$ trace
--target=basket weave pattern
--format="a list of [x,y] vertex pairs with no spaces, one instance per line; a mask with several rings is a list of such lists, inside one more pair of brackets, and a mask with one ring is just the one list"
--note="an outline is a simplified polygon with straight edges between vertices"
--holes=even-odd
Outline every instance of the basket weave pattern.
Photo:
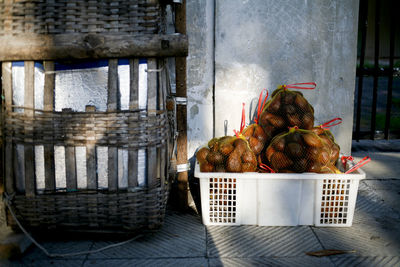
[[[13,198],[13,206],[20,222],[29,229],[37,231],[49,230],[76,231],[83,232],[87,231],[106,232],[133,232],[144,229],[156,229],[162,226],[165,215],[166,204],[169,192],[168,187],[158,187],[153,189],[139,188],[132,192],[116,192],[112,193],[102,192],[60,192],[49,194],[37,195],[32,198],[26,198],[25,196],[17,195]],[[16,223],[8,215],[8,223],[12,228],[17,229]]]
[[[106,189],[86,190],[79,189],[71,191],[65,189],[39,193],[32,197],[18,194],[14,195],[12,204],[20,222],[29,229],[38,230],[54,229],[83,231],[96,229],[100,232],[109,231],[127,231],[131,232],[141,229],[155,229],[160,227],[164,220],[166,204],[169,192],[169,185],[163,185],[158,178],[153,185],[142,187],[135,187],[112,192]],[[47,144],[69,146],[80,146],[90,144],[105,146],[113,146],[136,150],[151,147],[165,147],[168,137],[169,124],[166,113],[160,111],[153,115],[148,115],[139,111],[98,112],[50,112],[40,111],[33,117],[26,116],[22,113],[8,112],[5,117],[5,140],[14,144],[35,145],[42,145]],[[16,223],[8,216],[8,223],[11,227],[16,228]]]
[[55,112],[41,111],[33,117],[28,117],[22,113],[14,112],[7,112],[5,119],[5,134],[9,141],[16,143],[39,145],[50,144],[62,146],[68,145],[73,146],[83,146],[87,144],[93,144],[101,146],[116,146],[120,148],[140,149],[150,146],[159,146],[167,140],[169,126],[166,113],[160,111],[155,115],[148,115],[139,111],[99,112]]
[[31,0],[19,1],[15,0],[1,3],[0,4],[0,36],[6,34],[18,35],[23,34],[55,34],[78,33],[84,34],[91,33],[110,33],[140,35],[147,34],[157,34],[163,31],[162,23],[163,11],[158,1],[140,0],[121,1],[115,0],[105,0],[99,1],[83,0]]

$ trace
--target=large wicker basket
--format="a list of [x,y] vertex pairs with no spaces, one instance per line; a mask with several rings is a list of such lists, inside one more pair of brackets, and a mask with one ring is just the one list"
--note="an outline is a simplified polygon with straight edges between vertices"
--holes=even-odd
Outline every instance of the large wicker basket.
[[[2,89],[4,97],[2,105],[2,135],[4,154],[5,189],[12,208],[23,226],[31,230],[54,230],[88,232],[135,232],[142,229],[158,229],[163,223],[169,191],[169,164],[173,149],[173,117],[166,109],[166,100],[168,96],[168,76],[165,57],[187,55],[187,40],[185,36],[163,34],[165,27],[164,12],[166,7],[154,0],[100,1],[33,0],[29,1],[1,1],[0,6],[0,45],[5,48],[0,54],[2,68]],[[98,111],[92,106],[87,106],[85,112],[76,112],[69,109],[54,111],[55,61],[91,60],[100,58],[108,59],[107,111]],[[117,104],[118,92],[118,58],[128,58],[130,69],[130,97],[128,110],[120,110]],[[24,61],[24,105],[13,106],[13,82],[12,61]],[[147,109],[138,109],[138,71],[139,59],[147,59]],[[44,67],[44,109],[35,109],[34,85],[35,61],[40,61]],[[65,147],[66,188],[56,188],[54,146]],[[98,146],[108,147],[108,188],[99,188],[98,183],[98,167],[96,155]],[[77,183],[75,149],[79,147],[85,147],[87,188],[78,188]],[[123,189],[118,186],[118,149],[125,149],[128,154],[128,186]],[[44,151],[44,190],[38,190],[36,182],[35,162],[35,146],[42,146]],[[145,184],[138,184],[138,150],[146,150]],[[9,212],[7,218],[9,226],[17,227]],[[23,157],[18,156],[22,148]]]
[[89,33],[110,33],[137,35],[150,34],[157,34],[165,32],[165,11],[164,6],[155,0],[104,0],[100,1],[82,0],[26,0],[22,1],[14,0],[6,1],[1,1],[0,10],[0,35],[10,34],[14,35],[25,34],[49,34],[53,35],[57,34],[76,33],[84,34]]

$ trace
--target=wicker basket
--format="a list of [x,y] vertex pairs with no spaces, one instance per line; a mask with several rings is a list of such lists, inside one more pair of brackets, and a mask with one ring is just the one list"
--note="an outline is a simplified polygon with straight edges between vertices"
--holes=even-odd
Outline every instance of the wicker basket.
[[[12,196],[12,207],[23,225],[33,230],[55,229],[59,230],[92,231],[96,229],[100,232],[121,231],[134,231],[145,228],[152,229],[160,227],[163,221],[169,189],[169,159],[171,155],[171,129],[165,106],[165,98],[156,96],[162,95],[167,83],[156,83],[167,76],[163,73],[152,73],[153,77],[148,74],[148,79],[155,79],[155,83],[148,83],[148,97],[149,105],[147,110],[140,109],[96,111],[94,106],[86,106],[86,112],[76,112],[66,109],[61,112],[32,109],[31,107],[5,105],[3,134],[5,142],[6,158],[5,166],[7,179],[6,184],[7,193]],[[65,147],[66,188],[56,188],[54,149],[57,146]],[[99,188],[98,183],[98,170],[96,152],[99,146],[108,148],[108,188]],[[87,187],[78,189],[75,147],[86,147],[86,165]],[[118,149],[124,149],[129,156],[128,175],[128,187],[118,189],[118,164],[109,165],[118,161]],[[38,145],[44,147],[45,187],[40,190],[37,188],[35,168],[35,149]],[[143,185],[138,184],[138,168],[137,157],[139,150],[146,150],[147,174]],[[10,215],[7,220],[11,226],[16,226]],[[17,151],[23,146],[23,158]],[[29,63],[24,67],[29,69]]]
[[152,0],[105,0],[99,1],[83,0],[28,0],[22,1],[13,0],[9,1],[3,1],[0,5],[0,35],[9,34],[15,35],[26,34],[50,34],[52,35],[70,33],[78,33],[82,34],[93,33],[111,33],[137,35],[150,34],[157,34],[165,32],[164,11],[163,5],[160,5],[158,1]]
[[[23,226],[33,231],[50,229],[66,231],[93,232],[134,232],[144,229],[158,229],[163,223],[170,185],[169,165],[173,150],[174,124],[175,116],[165,110],[169,83],[165,57],[174,56],[174,46],[179,46],[179,56],[187,55],[187,39],[179,45],[180,38],[163,35],[165,27],[165,6],[154,0],[116,1],[69,1],[65,0],[11,1],[0,2],[0,43],[7,44],[9,40],[17,40],[23,44],[17,47],[23,52],[0,53],[3,96],[1,132],[4,152],[5,189],[13,209]],[[75,112],[70,110],[54,111],[54,88],[55,84],[54,61],[108,58],[107,111],[96,111],[93,106],[87,106],[85,112]],[[119,110],[117,103],[118,91],[118,58],[128,58],[130,67],[130,102],[128,110]],[[12,61],[24,61],[25,78],[24,105],[17,106],[13,105]],[[42,110],[34,109],[34,60],[42,61],[45,70],[44,83],[44,106]],[[138,108],[138,64],[143,57],[147,57],[148,72],[147,77],[147,109]],[[56,188],[54,146],[62,146],[65,150],[66,188]],[[108,147],[108,188],[99,188],[98,183],[97,146]],[[87,188],[78,188],[77,181],[75,149],[79,146],[86,148],[86,166]],[[128,156],[128,187],[118,188],[118,149],[126,149]],[[35,146],[42,146],[44,151],[44,190],[38,190],[36,183],[35,162]],[[145,184],[138,184],[138,165],[137,156],[139,150],[146,150],[146,163]],[[127,41],[137,45],[138,36],[149,36],[153,43],[140,42],[134,50],[125,50]],[[74,52],[65,56],[70,37],[79,36],[73,42]],[[32,40],[45,39],[51,37],[48,46],[43,48]],[[123,42],[114,42],[108,37],[123,34]],[[16,223],[8,212],[7,223],[16,229]],[[106,45],[100,42],[101,56],[96,52],[98,40],[107,40]],[[23,157],[19,157],[17,149],[22,147]],[[33,45],[23,46],[24,41]],[[67,48],[61,52],[60,47]]]

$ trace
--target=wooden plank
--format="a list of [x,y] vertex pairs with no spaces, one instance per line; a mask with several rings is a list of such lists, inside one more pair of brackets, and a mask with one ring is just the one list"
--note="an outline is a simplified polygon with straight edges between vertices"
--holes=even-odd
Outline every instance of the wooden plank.
[[128,149],[128,188],[133,188],[137,186],[138,186],[138,150],[134,149],[130,149],[129,151]]
[[[177,105],[177,124],[178,128],[177,147],[177,164],[186,164],[188,160],[187,155],[187,110],[186,105]],[[187,97],[186,76],[186,58],[182,57],[178,57],[175,59],[176,65],[176,97]],[[183,172],[179,172],[177,177],[178,187],[178,195],[177,197],[178,201],[177,205],[180,209],[184,210],[188,208],[188,171]],[[182,4],[177,6],[176,13],[175,22],[177,33],[186,34],[186,0],[183,0]]]
[[[147,102],[148,116],[155,116],[157,107],[157,76],[158,72],[153,71],[157,69],[157,60],[154,58],[149,58],[147,64]],[[156,184],[157,176],[157,154],[156,147],[148,147],[147,152],[147,184],[150,188]]]
[[24,145],[20,145],[14,144],[13,147],[13,167],[15,179],[15,183],[16,191],[19,193],[25,193],[25,162],[24,157],[25,159],[25,154]]
[[3,62],[2,65],[2,86],[4,94],[5,107],[6,111],[10,111],[13,109],[11,108],[13,95],[12,88],[12,63],[10,62]]
[[135,58],[136,59],[131,59],[129,60],[130,72],[130,93],[129,108],[130,110],[134,110],[139,108],[139,96],[138,98],[139,92],[139,73],[138,75],[139,69],[139,59]]
[[65,149],[65,157],[66,177],[66,183],[67,191],[73,191],[77,190],[77,179],[76,166],[75,147],[73,146],[66,146]]
[[113,111],[117,110],[118,102],[118,59],[111,59],[109,60],[108,71],[108,91],[107,106],[107,110],[109,111]]
[[[131,110],[135,110],[139,108],[139,101],[138,97],[139,93],[139,59],[135,58],[129,60],[130,72],[130,85],[129,108]],[[138,149],[128,149],[128,188],[133,188],[138,186]]]
[[[44,61],[44,68],[45,72],[44,81],[44,111],[53,111],[54,107],[54,95],[55,81],[54,66],[54,62],[50,61]],[[53,191],[56,189],[55,176],[54,151],[54,144],[45,144],[44,147],[45,184],[45,191]]]
[[105,34],[69,34],[47,35],[25,34],[16,36],[10,35],[0,36],[0,61],[37,60],[85,59],[115,58],[148,57],[188,56],[188,40],[186,36],[177,34],[169,35],[147,35],[137,36],[133,39],[131,35]]
[[[164,69],[161,73],[160,78],[160,93],[159,102],[160,108],[161,110],[165,110],[167,113],[166,107],[168,91],[167,85],[168,86],[169,77],[166,76],[170,74]],[[167,175],[167,168],[168,152],[167,154],[168,149],[169,135],[165,141],[165,144],[161,147],[160,154],[161,159],[160,162],[160,173],[161,185],[164,185]],[[167,64],[166,60],[163,61],[164,66],[164,68]]]
[[[77,174],[76,159],[75,146],[73,146],[67,142],[66,146],[65,147],[65,158],[66,180],[66,185],[67,191],[73,191],[77,190]],[[72,108],[63,108],[61,112],[68,113],[72,112]],[[68,121],[69,116],[66,116],[66,117]],[[53,148],[54,150],[54,145]]]
[[[177,105],[177,123],[178,127],[177,150],[177,164],[187,164],[187,111],[186,106],[182,105]],[[187,208],[188,204],[188,171],[179,172],[177,176],[178,190],[178,207],[183,210]]]
[[[158,76],[159,76],[158,100],[159,109],[161,110],[165,110],[167,90],[167,76],[166,78],[167,73],[165,69],[166,62],[165,58],[164,60],[160,61],[162,66],[159,68],[162,69],[162,70]],[[166,175],[165,171],[166,159],[166,141],[161,147],[157,148],[157,159],[158,171],[157,176],[160,177],[161,186],[164,186],[165,182]]]
[[[25,79],[24,104],[24,106],[29,109],[24,109],[24,112],[27,117],[34,117],[34,111],[28,108],[34,108],[34,61],[24,61]],[[31,144],[25,144],[24,147],[25,153],[24,157],[25,165],[25,193],[27,197],[33,197],[35,194],[35,171],[34,150],[34,146]],[[31,130],[26,125],[25,130],[26,134]],[[25,139],[26,143],[33,140]]]
[[[4,165],[5,171],[5,187],[6,191],[10,194],[15,191],[15,185],[13,177],[13,146],[11,138],[6,137],[5,142],[5,156],[4,161],[5,161]],[[4,98],[5,108],[6,112],[12,111],[12,107],[11,109],[13,95],[12,94],[12,71],[11,73],[12,63],[10,62],[2,62],[2,86],[5,99]]]
[[157,60],[154,58],[149,58],[147,61],[147,91],[148,89],[147,96],[147,100],[148,114],[150,115],[154,115],[156,114],[157,104],[157,74],[158,76],[157,67]]
[[[113,111],[117,110],[118,104],[118,59],[110,59],[108,69],[108,87],[107,110],[109,111]],[[110,146],[108,148],[108,191],[116,191],[118,188],[118,148]]]
[[[96,152],[95,145],[91,143],[87,143],[89,144],[86,144],[86,162],[87,168],[86,166],[87,174],[87,189],[90,190],[97,190],[97,181],[96,160]],[[95,112],[96,110],[95,106],[86,106],[85,112]],[[87,139],[91,139],[95,137],[95,135],[94,131],[86,133],[88,134]]]

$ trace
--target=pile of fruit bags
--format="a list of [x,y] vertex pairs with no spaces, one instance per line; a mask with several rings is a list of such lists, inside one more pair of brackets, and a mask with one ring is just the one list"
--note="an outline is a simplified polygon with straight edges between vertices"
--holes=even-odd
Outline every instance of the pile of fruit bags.
[[242,121],[240,131],[235,132],[235,136],[225,136],[218,138],[214,138],[208,142],[208,146],[200,148],[195,156],[200,165],[200,172],[251,172],[267,170],[271,172],[292,173],[314,172],[319,173],[341,173],[335,166],[339,157],[340,147],[335,141],[334,137],[329,128],[342,122],[341,118],[336,118],[322,125],[314,126],[314,109],[301,92],[289,89],[312,89],[316,88],[316,83],[299,83],[290,85],[281,85],[271,94],[271,98],[267,102],[268,92],[263,100],[263,90],[260,94],[257,113],[254,123],[244,127],[244,105],[242,112]]

